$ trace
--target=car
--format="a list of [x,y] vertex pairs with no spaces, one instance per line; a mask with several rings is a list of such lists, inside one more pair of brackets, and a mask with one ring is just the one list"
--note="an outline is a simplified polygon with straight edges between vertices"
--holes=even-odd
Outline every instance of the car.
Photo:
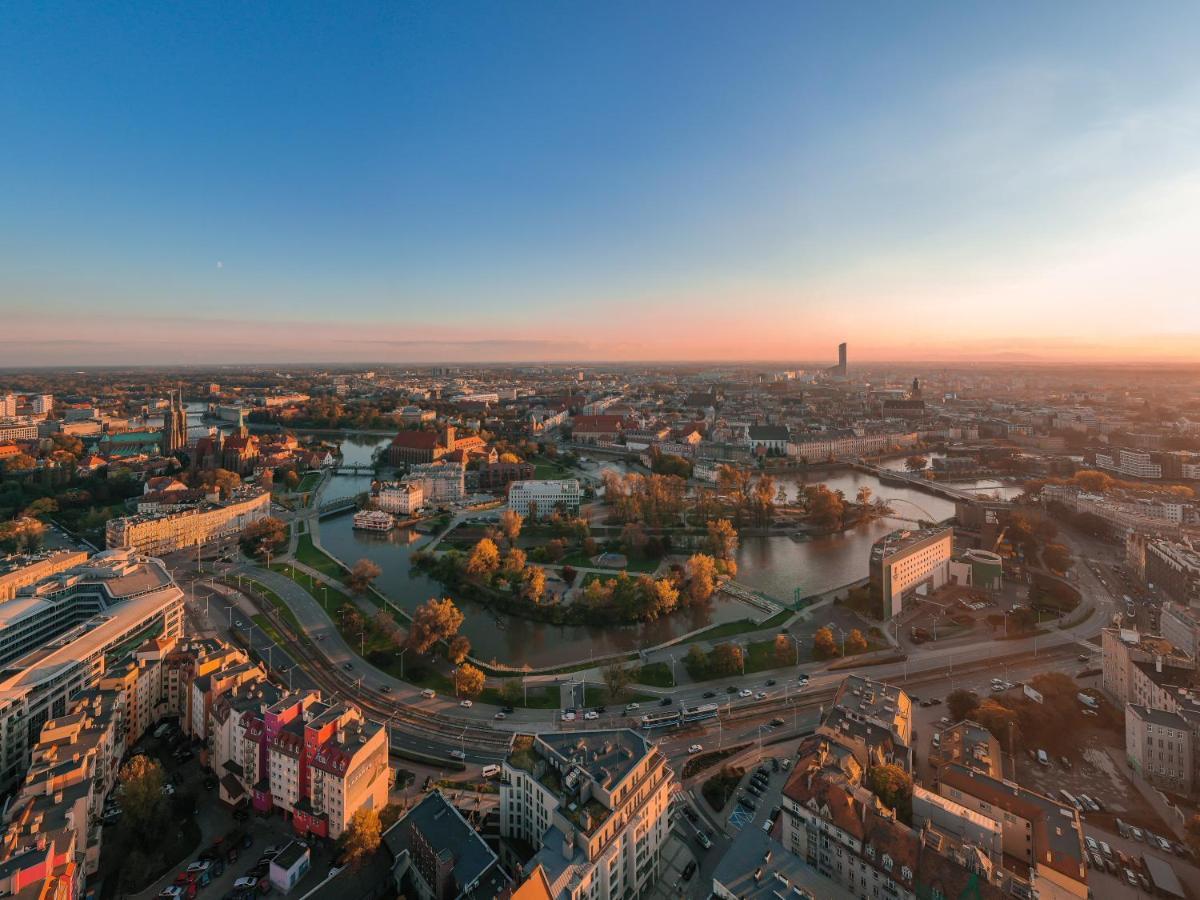
[[506,715],[510,715],[515,712],[515,708],[511,705],[507,705],[501,708],[501,712]]
[[748,698],[753,696],[753,691],[744,688],[738,691],[738,696],[742,698]]
[[1063,768],[1070,770],[1073,767],[1068,757],[1064,756],[1059,756],[1059,760]]
[[462,708],[466,708],[468,709],[473,707],[473,701],[469,699],[464,699],[458,704]]
[[463,750],[459,749],[451,749],[448,755],[452,758],[458,760],[465,760],[465,754]]
[[626,715],[627,714],[632,711],[640,710],[640,704],[636,702],[630,702],[625,708]]
[[595,712],[599,715],[604,715],[607,711],[607,707],[602,705],[595,708]]
[[699,821],[699,818],[696,812],[689,806],[685,804],[681,808],[683,814],[690,822],[695,823]]
[[349,671],[353,669],[353,664],[349,662],[347,662],[343,664],[343,669]]
[[564,711],[561,715],[561,721],[568,722],[576,720],[576,714],[571,711]]
[[738,803],[752,811],[757,811],[757,803],[752,798],[744,796],[739,797]]
[[204,872],[208,871],[211,866],[211,862],[207,860],[202,859],[188,865],[185,871],[189,874]]
[[702,695],[704,699],[711,699],[717,696],[714,691],[707,691]]
[[695,833],[696,840],[704,850],[712,848],[712,842],[705,833],[697,829]]
[[390,693],[392,690],[391,686],[384,684],[379,688],[382,693]]
[[673,699],[670,697],[663,697],[660,701],[659,706],[668,706],[673,703]]
[[766,686],[769,687],[775,686],[777,682],[775,679],[768,679],[765,683]]
[[1080,653],[1077,658],[1079,662],[1087,662],[1089,659],[1089,655],[1085,653]]
[[702,744],[694,744],[689,746],[687,751],[689,755],[698,753],[702,752],[703,748]]
[[502,720],[506,718],[507,714],[502,711],[499,711],[494,714],[493,718],[496,720]]
[[697,864],[695,860],[690,860],[681,873],[682,880],[686,882],[692,878],[697,868]]
[[594,710],[590,710],[585,712],[583,718],[586,720],[595,720],[599,718],[599,713]]
[[801,673],[797,676],[797,680],[802,683],[806,683],[810,681],[810,676],[805,673]]
[[1110,858],[1114,855],[1111,847],[1106,841],[1099,841],[1099,846],[1101,851],[1105,857]]
[[1123,872],[1125,880],[1128,884],[1136,889],[1141,885],[1135,873],[1130,868],[1125,868]]
[[779,727],[784,726],[785,722],[781,717],[776,717],[770,720],[769,724],[774,727]]
[[1099,845],[1097,841],[1090,836],[1085,836],[1085,842],[1089,850],[1094,851],[1099,851]]
[[1138,827],[1132,825],[1130,829],[1133,839],[1140,841],[1145,841],[1145,833]]
[[244,876],[235,880],[233,887],[235,890],[252,889],[256,888],[258,884],[258,878],[253,876]]
[[934,706],[939,705],[943,702],[941,697],[934,697],[929,699],[928,703],[930,706]]
[[756,700],[762,700],[767,698],[767,692],[761,691],[754,695]]

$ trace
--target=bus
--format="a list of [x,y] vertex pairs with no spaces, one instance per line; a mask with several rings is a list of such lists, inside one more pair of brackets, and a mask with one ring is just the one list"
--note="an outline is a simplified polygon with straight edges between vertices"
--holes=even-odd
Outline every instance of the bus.
[[717,704],[708,703],[693,707],[684,707],[682,711],[682,721],[686,723],[696,722],[716,717],[719,712],[719,708]]
[[674,710],[670,712],[652,713],[641,716],[641,727],[647,729],[666,727],[671,727],[679,724],[680,718],[680,714]]

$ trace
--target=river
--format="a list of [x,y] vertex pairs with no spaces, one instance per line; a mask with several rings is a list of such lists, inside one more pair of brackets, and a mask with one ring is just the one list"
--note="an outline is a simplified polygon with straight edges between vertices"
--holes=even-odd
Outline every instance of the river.
[[[462,603],[466,619],[463,630],[480,658],[536,666],[559,664],[652,645],[703,626],[745,618],[751,610],[736,601],[718,601],[708,608],[675,615],[653,623],[609,627],[555,626],[494,614],[478,604]],[[866,577],[870,546],[887,532],[913,524],[900,518],[877,519],[840,534],[798,542],[786,536],[743,537],[738,555],[738,581],[789,604],[798,590],[800,597],[822,593]],[[384,569],[377,583],[381,591],[407,610],[445,592],[440,584],[420,574],[410,574],[410,554],[429,540],[408,529],[398,529],[386,535],[353,531],[350,515],[341,515],[321,522],[321,542],[348,565],[366,556]],[[853,499],[861,487],[870,487],[873,496],[888,500],[898,517],[941,520],[954,515],[954,503],[909,487],[882,484],[876,477],[850,470],[837,470],[808,477],[808,483],[823,483]],[[326,486],[322,501],[350,495],[369,489],[369,476],[338,475]],[[346,461],[370,462],[372,450],[387,440],[372,437],[357,444],[342,444]],[[777,478],[791,498],[804,480],[794,474]],[[988,482],[955,482],[956,487],[989,487]]]

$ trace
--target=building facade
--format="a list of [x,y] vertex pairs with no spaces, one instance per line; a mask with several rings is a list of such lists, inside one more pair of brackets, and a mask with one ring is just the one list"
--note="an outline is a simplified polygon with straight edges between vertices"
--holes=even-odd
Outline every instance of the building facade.
[[515,481],[510,484],[508,496],[508,509],[527,517],[531,515],[531,510],[539,516],[549,516],[556,510],[568,515],[578,515],[582,496],[580,483],[573,478],[563,480],[549,480]]
[[915,594],[928,590],[937,590],[948,582],[949,564],[953,554],[953,528],[932,528],[917,531],[903,530],[891,533],[878,541],[872,547],[869,564],[869,581],[872,599],[879,605],[883,618],[891,618],[901,612],[907,600]]
[[110,520],[106,526],[106,544],[109,549],[128,549],[139,553],[164,554],[238,534],[247,526],[270,515],[270,493],[254,486],[237,490],[228,501],[216,503],[204,502],[191,509],[158,515],[154,514],[137,515]]

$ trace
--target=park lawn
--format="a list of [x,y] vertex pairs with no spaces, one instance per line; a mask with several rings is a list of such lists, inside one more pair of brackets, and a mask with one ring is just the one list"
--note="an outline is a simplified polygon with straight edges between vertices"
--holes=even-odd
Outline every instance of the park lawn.
[[315,489],[321,480],[322,473],[318,472],[310,472],[305,474],[299,483],[296,489],[296,493],[308,493]]
[[761,623],[755,623],[748,619],[744,619],[713,626],[695,635],[684,643],[689,643],[697,641],[708,641],[740,635],[746,633],[780,628],[793,614],[791,610],[785,609]]
[[646,664],[637,669],[633,676],[633,680],[635,683],[664,688],[675,687],[669,664],[662,662]]
[[298,561],[331,578],[340,580],[346,573],[345,569],[334,559],[313,544],[311,534],[304,534],[299,536],[295,557]]

